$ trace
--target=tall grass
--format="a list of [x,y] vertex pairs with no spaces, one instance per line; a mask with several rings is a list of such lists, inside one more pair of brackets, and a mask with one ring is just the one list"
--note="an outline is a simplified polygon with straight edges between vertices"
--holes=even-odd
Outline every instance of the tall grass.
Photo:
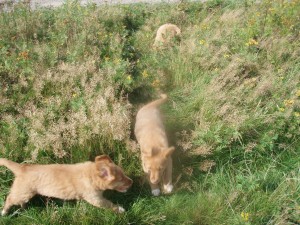
[[[172,5],[164,4],[105,5],[98,7],[92,3],[82,7],[78,2],[67,1],[61,8],[31,10],[19,3],[10,11],[1,12],[0,19],[0,156],[20,162],[53,163],[74,163],[91,159],[98,154],[109,154],[134,180],[134,185],[127,194],[107,191],[106,195],[111,200],[125,206],[127,212],[119,216],[105,209],[97,209],[83,202],[68,202],[40,197],[33,199],[26,210],[13,209],[11,216],[0,218],[1,224],[296,224],[300,223],[299,142],[300,115],[299,52],[299,1],[228,1],[211,0],[204,3],[183,1]],[[170,101],[163,108],[170,142],[177,146],[174,158],[174,194],[155,198],[151,196],[149,188],[143,179],[138,150],[132,132],[136,112],[140,105],[158,97],[161,92],[168,93]],[[180,43],[175,42],[160,51],[152,48],[156,29],[166,22],[176,24],[183,30]],[[1,168],[0,179],[1,195],[0,204],[2,207],[13,178],[12,174]]]

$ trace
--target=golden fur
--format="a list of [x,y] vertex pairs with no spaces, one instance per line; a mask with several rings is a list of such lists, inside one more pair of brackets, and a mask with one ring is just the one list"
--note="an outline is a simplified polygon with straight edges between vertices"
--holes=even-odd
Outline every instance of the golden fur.
[[168,23],[159,27],[156,33],[156,35],[155,40],[153,45],[155,49],[156,48],[157,48],[166,44],[170,42],[172,38],[176,37],[180,37],[181,32],[180,28],[173,24]]
[[105,155],[95,157],[95,162],[87,162],[75,164],[53,164],[49,165],[19,164],[3,158],[0,159],[0,165],[5,166],[13,172],[15,176],[15,179],[5,203],[1,214],[5,216],[13,205],[20,205],[22,207],[36,194],[68,200],[75,199],[83,199],[97,207],[103,207],[110,208],[119,212],[124,212],[124,209],[103,198],[102,194],[104,190],[109,189],[116,190],[120,192],[126,192],[128,188],[132,185],[132,180],[126,176],[124,174],[121,168],[114,164],[112,160]]
[[165,193],[171,193],[173,188],[172,181],[172,163],[171,154],[175,151],[174,147],[169,147],[167,138],[160,112],[158,107],[162,104],[167,100],[167,96],[162,94],[162,98],[152,102],[142,107],[138,112],[136,118],[135,131],[135,135],[139,144],[140,144],[141,152],[142,167],[148,178],[150,186],[151,186],[152,194],[156,196],[160,194],[159,183],[162,181]]

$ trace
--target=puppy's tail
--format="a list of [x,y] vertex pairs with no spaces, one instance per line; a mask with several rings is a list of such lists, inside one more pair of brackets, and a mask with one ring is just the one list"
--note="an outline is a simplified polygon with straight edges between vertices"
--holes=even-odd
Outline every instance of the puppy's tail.
[[167,100],[167,95],[165,94],[161,94],[161,98],[152,102],[147,105],[147,106],[152,107],[157,107],[166,102]]
[[16,175],[20,174],[21,172],[21,165],[15,162],[8,160],[4,158],[0,158],[0,166],[5,166],[10,170]]

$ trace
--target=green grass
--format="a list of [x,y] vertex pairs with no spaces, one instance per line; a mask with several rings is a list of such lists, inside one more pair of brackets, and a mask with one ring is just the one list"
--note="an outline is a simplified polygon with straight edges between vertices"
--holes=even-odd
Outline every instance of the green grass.
[[[300,7],[299,1],[263,1],[259,4],[254,1],[210,0],[205,3],[184,1],[174,4],[146,4],[99,6],[94,5],[80,6],[77,2],[67,1],[61,8],[30,10],[22,4],[16,5],[14,11],[0,13],[0,156],[19,162],[50,163],[75,163],[93,159],[97,154],[108,154],[134,181],[133,187],[126,193],[107,191],[104,196],[128,210],[123,214],[116,214],[106,209],[98,209],[82,201],[65,201],[38,196],[31,200],[24,211],[15,206],[7,217],[0,217],[0,224],[234,224],[300,224],[300,136],[300,94],[299,33],[300,27],[298,14]],[[166,126],[171,144],[176,146],[173,176],[176,191],[170,195],[151,197],[149,185],[144,182],[139,156],[139,151],[134,142],[133,130],[135,114],[141,105],[158,97],[161,92],[169,94],[169,101],[162,109],[166,118]],[[181,41],[172,43],[167,48],[156,51],[152,48],[156,29],[162,24],[168,22],[176,24],[182,29]],[[0,176],[0,207],[2,207],[13,179],[12,173],[1,167]]]

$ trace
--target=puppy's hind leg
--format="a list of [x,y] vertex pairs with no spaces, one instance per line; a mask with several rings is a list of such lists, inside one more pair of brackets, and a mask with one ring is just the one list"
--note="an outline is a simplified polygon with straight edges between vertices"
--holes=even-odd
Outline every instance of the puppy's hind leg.
[[21,184],[15,180],[15,181],[11,189],[10,193],[7,198],[4,205],[3,209],[1,213],[2,216],[6,215],[11,207],[14,205],[19,205],[23,208],[25,205],[35,194],[25,186]]

